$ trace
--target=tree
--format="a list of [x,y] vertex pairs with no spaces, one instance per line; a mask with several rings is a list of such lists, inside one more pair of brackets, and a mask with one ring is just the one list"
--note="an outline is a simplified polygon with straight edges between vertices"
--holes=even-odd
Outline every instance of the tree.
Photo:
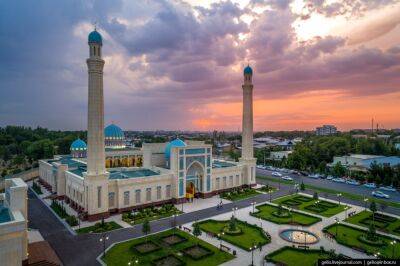
[[236,227],[236,220],[234,216],[232,215],[229,222],[229,231],[230,231],[232,232],[237,230]]
[[147,219],[145,219],[142,225],[142,232],[145,234],[146,238],[146,243],[147,241],[147,236],[151,229],[150,226],[149,220]]
[[346,168],[340,163],[342,162],[338,162],[334,165],[333,169],[333,172],[334,176],[338,177],[342,177],[346,172]]
[[[193,235],[197,237],[199,237],[202,233],[202,231],[201,231],[199,223],[198,224],[197,222],[193,224]],[[198,242],[197,240],[197,244],[198,246]]]
[[371,224],[374,224],[374,220],[375,212],[377,211],[377,207],[375,201],[372,201],[370,205],[370,209],[372,213],[373,223]]
[[319,197],[317,192],[314,192],[313,197],[314,200],[318,200]]
[[305,185],[302,180],[302,183],[300,185],[300,190],[304,191],[305,189]]

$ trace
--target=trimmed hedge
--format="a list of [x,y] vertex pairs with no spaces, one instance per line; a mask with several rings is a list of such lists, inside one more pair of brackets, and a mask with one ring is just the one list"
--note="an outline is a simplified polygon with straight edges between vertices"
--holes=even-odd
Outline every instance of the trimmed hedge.
[[[193,245],[186,248],[182,250],[181,251],[186,255],[192,259],[195,260],[200,260],[206,257],[213,255],[214,253],[213,251],[203,245],[199,244],[200,245]],[[188,249],[194,248],[195,247],[200,247],[205,250],[206,250],[206,253],[201,255],[202,256],[193,256],[189,251],[188,253]]]
[[[146,254],[154,252],[159,250],[162,248],[153,240],[151,240],[146,243],[147,242],[142,242],[134,245],[133,244],[131,248],[135,251],[143,255],[144,254]],[[145,251],[144,252],[138,249],[138,245],[139,246],[146,244],[149,243],[154,244],[155,248],[151,250]]]

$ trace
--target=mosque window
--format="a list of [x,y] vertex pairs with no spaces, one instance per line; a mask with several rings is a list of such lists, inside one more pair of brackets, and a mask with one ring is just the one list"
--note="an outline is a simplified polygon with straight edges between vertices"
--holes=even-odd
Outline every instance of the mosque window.
[[179,182],[179,196],[182,197],[184,193],[184,186],[183,179],[180,179]]
[[98,202],[97,201],[98,208],[101,208],[101,196],[102,188],[103,187],[99,186],[97,188],[97,194],[98,196],[97,200]]
[[166,188],[166,198],[170,198],[171,196],[171,185],[167,185]]
[[109,195],[109,207],[110,207],[114,206],[115,194],[115,192],[110,192]]
[[210,175],[207,175],[207,191],[210,191],[211,187],[210,189],[211,184],[211,180]]
[[129,205],[129,191],[125,191],[124,194],[124,205]]
[[157,186],[157,200],[161,199],[161,186]]
[[139,189],[135,191],[135,199],[136,203],[140,203],[141,201],[141,190]]
[[151,201],[151,188],[147,188],[146,191],[146,201]]
[[180,170],[184,169],[184,161],[182,156],[180,159],[179,166]]
[[233,184],[233,176],[230,176],[229,179],[229,186],[231,187],[235,186]]
[[236,175],[236,186],[238,186],[240,184],[239,175]]
[[219,190],[220,188],[220,177],[217,177],[216,180],[216,190]]
[[226,188],[227,186],[227,178],[225,175],[223,178],[223,188]]

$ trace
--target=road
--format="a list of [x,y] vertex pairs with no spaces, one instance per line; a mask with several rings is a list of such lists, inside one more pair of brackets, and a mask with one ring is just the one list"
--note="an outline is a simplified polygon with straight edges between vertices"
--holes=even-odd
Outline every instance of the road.
[[[375,189],[368,188],[363,186],[359,186],[351,185],[344,183],[340,183],[329,180],[323,179],[317,179],[291,174],[283,173],[282,171],[282,175],[287,175],[293,178],[295,182],[300,183],[302,181],[306,184],[316,186],[323,188],[331,189],[346,192],[363,196],[372,197],[371,192]],[[395,192],[385,191],[381,190],[391,198],[387,201],[400,202],[400,192]],[[261,169],[257,169],[257,175],[263,176],[267,176],[275,178],[279,181],[280,177],[274,177],[270,174],[276,171],[265,170]]]

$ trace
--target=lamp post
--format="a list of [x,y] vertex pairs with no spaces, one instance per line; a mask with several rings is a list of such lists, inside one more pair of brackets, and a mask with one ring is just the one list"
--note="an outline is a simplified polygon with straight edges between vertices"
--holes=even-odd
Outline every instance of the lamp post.
[[254,215],[255,210],[255,206],[256,202],[254,201],[255,202],[251,202],[252,208],[252,212]]
[[173,234],[175,234],[176,228],[176,216],[178,215],[174,214],[172,215],[173,217]]
[[338,193],[337,196],[339,198],[338,202],[339,200],[339,206],[341,202],[341,199],[342,193]]
[[222,237],[224,234],[224,232],[220,232],[222,233],[218,233],[218,235],[217,235],[220,241],[220,248],[221,250],[222,242]]
[[269,192],[270,204],[272,201],[272,191],[270,188]]
[[391,241],[390,243],[392,246],[392,257],[394,260],[395,248],[395,244],[397,243],[396,240]]
[[238,210],[238,206],[237,208],[236,206],[232,208],[233,214],[233,215],[236,219],[236,210]]
[[368,198],[364,198],[365,206],[364,205],[365,208],[365,212],[367,210],[367,206]]
[[134,264],[138,264],[139,262],[138,258],[137,260],[136,258],[135,260],[128,262],[128,266],[132,265],[132,262]]
[[249,248],[252,253],[252,259],[251,266],[254,266],[254,250],[258,247],[255,245]]
[[336,238],[338,235],[338,228],[339,224],[339,220],[336,216],[335,220],[336,224]]
[[347,214],[348,206],[345,206],[345,219],[349,218],[347,216]]
[[374,257],[377,258],[380,256],[380,252],[376,252],[378,253],[374,254]]
[[105,259],[106,255],[105,251],[106,247],[106,241],[110,238],[105,234],[107,233],[103,233],[101,238],[98,240],[103,243],[103,256]]
[[262,229],[262,220],[263,219],[259,218],[260,226]]
[[289,208],[288,211],[289,209],[289,214],[291,218],[291,224],[293,224],[293,213],[292,212],[293,210],[290,206]]

